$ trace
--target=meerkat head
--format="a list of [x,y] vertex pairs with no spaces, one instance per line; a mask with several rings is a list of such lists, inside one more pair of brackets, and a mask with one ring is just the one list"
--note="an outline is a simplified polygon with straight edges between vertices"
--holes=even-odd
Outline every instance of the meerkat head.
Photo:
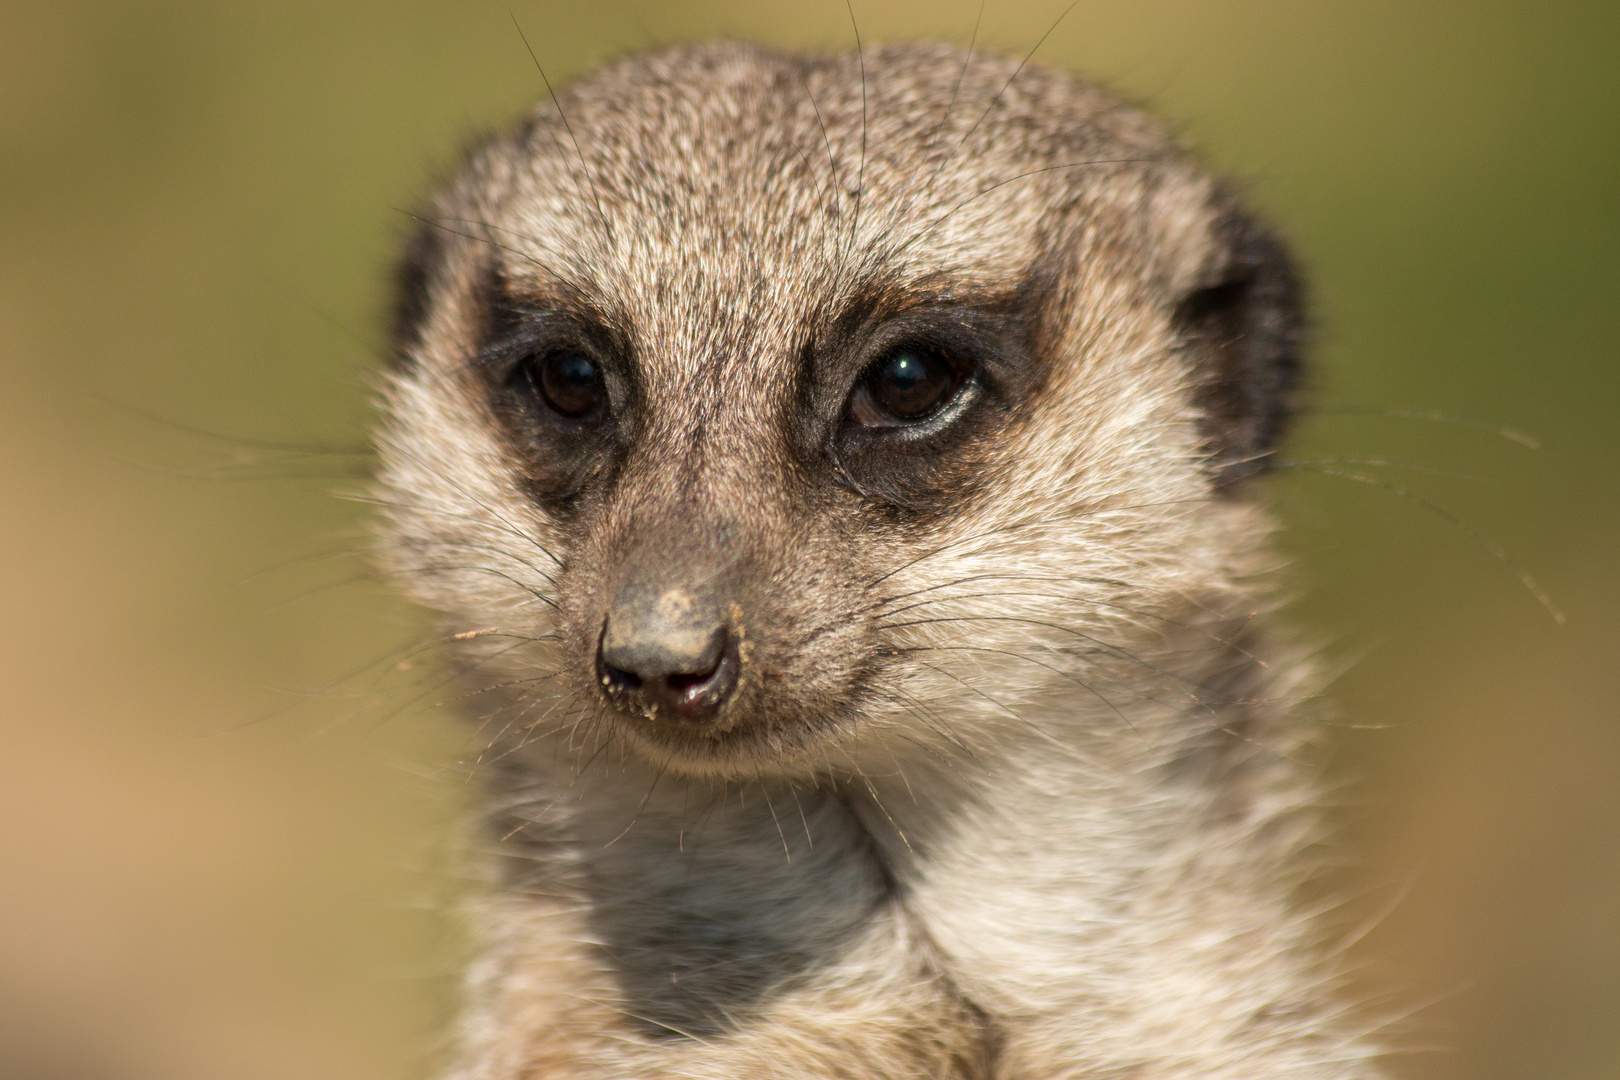
[[1143,116],[1062,73],[937,47],[896,47],[837,57],[796,57],[739,45],[704,45],[627,59],[576,84],[509,133],[482,146],[429,206],[404,264],[381,442],[387,561],[419,599],[447,614],[479,684],[502,686],[501,736],[519,743],[564,729],[587,751],[606,738],[682,772],[809,771],[885,744],[970,743],[1003,710],[1058,691],[1095,703],[1177,650],[1168,629],[1241,614],[1265,527],[1242,482],[1263,465],[1286,421],[1297,374],[1298,290],[1283,249]]

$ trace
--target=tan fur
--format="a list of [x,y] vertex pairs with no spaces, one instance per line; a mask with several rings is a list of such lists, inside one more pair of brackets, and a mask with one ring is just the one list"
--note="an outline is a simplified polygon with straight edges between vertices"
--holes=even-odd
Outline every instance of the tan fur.
[[[1266,453],[1224,442],[1208,387],[1227,377],[1198,359],[1231,343],[1188,330],[1186,299],[1242,270],[1230,238],[1237,207],[1148,120],[1064,74],[920,45],[821,59],[716,44],[660,52],[614,64],[540,107],[517,131],[483,146],[427,211],[380,434],[386,563],[413,596],[444,613],[450,632],[500,628],[454,642],[482,734],[502,883],[483,914],[489,949],[472,973],[457,1080],[542,1078],[1371,1078],[1373,1050],[1335,1004],[1312,924],[1291,900],[1315,833],[1311,779],[1294,763],[1310,672],[1254,624],[1274,572],[1266,510],[1242,479]],[[602,695],[592,662],[605,608],[629,564],[681,567],[723,551],[743,675],[720,721],[694,735],[619,713]],[[924,452],[882,448],[855,465],[798,432],[854,379],[864,342],[922,308],[1026,343],[972,415],[973,435]],[[579,464],[501,412],[483,351],[500,309],[582,312],[631,343],[600,465]]]

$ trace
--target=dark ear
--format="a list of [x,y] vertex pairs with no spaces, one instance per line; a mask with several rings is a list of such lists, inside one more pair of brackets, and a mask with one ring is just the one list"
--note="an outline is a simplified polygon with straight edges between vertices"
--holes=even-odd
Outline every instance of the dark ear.
[[1296,411],[1300,381],[1304,321],[1303,290],[1288,252],[1277,237],[1237,211],[1230,211],[1217,230],[1219,270],[1214,284],[1197,289],[1179,302],[1174,319],[1192,366],[1212,476],[1217,487],[1227,487],[1264,470]]
[[416,224],[395,267],[393,303],[389,329],[389,361],[396,370],[406,370],[412,365],[412,353],[421,345],[423,329],[428,317],[434,283],[448,247],[448,231],[425,214],[416,218]]

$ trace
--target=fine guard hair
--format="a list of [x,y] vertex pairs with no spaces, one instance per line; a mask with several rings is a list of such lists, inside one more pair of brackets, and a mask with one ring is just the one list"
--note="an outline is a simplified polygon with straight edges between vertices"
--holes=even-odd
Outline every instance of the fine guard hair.
[[483,950],[468,972],[452,1080],[821,1080],[1364,1080],[1378,1076],[1376,1028],[1341,999],[1340,971],[1301,895],[1321,838],[1318,780],[1301,761],[1316,682],[1306,651],[1268,626],[1280,566],[1261,484],[1301,385],[1302,287],[1283,243],[1153,121],[1069,73],[931,44],[812,56],[713,42],[665,49],[614,62],[543,101],[515,129],[481,144],[421,211],[402,266],[378,439],[379,556],[409,596],[439,613],[459,679],[484,799],[490,887],[475,907]]

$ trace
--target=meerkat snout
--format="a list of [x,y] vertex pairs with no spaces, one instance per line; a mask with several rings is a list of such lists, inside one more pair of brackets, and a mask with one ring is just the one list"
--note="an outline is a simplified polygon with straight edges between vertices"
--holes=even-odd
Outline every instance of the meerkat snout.
[[1125,1076],[1170,1080],[1369,1080],[1375,1050],[1336,1001],[1315,923],[1291,899],[1315,831],[1315,783],[1297,761],[1311,667],[1263,628],[1275,566],[1265,499],[1256,484],[1294,412],[1304,299],[1285,247],[1151,121],[1074,77],[1015,60],[920,44],[822,58],[716,43],[630,57],[582,80],[476,151],[427,208],[405,261],[380,432],[383,559],[412,596],[444,613],[478,739],[499,885],[482,909],[488,952],[472,969],[460,1080],[635,1077],[1016,1080]]
[[715,722],[736,686],[741,663],[733,630],[728,624],[728,605],[723,589],[713,584],[675,584],[687,575],[663,573],[661,567],[621,587],[608,609],[599,650],[601,680],[610,701],[653,722],[705,724]]

